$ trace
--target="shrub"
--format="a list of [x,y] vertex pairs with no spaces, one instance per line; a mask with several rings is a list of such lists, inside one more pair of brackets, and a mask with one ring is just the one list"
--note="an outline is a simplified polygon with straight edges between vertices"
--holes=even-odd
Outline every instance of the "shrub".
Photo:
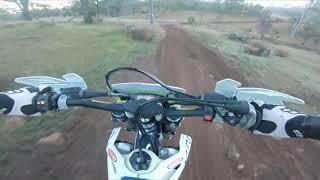
[[275,56],[284,57],[288,57],[289,56],[289,52],[285,50],[281,49],[275,49],[274,48],[273,53]]
[[266,46],[262,41],[252,40],[250,45],[249,46],[245,46],[244,49],[244,50],[246,53],[258,56],[268,57],[270,54],[271,53],[271,49]]
[[0,25],[1,29],[14,29],[16,26],[13,24],[6,24],[1,26]]
[[230,40],[239,41],[243,43],[246,43],[247,44],[250,38],[248,37],[250,36],[243,35],[236,33],[231,33],[227,35],[229,36],[228,37]]
[[188,17],[187,22],[189,25],[192,25],[196,23],[196,21],[194,17],[193,16],[189,16],[191,17]]
[[254,41],[251,41],[251,45],[256,48],[263,50],[268,50],[271,49],[267,47],[264,43],[264,42],[256,40],[252,40]]
[[41,28],[50,28],[55,26],[56,25],[54,21],[48,22],[42,21],[41,21],[37,22],[37,23],[40,29]]
[[93,17],[90,15],[86,16],[84,16],[84,23],[87,24],[93,24]]
[[246,45],[248,46],[244,46],[244,52],[246,52],[246,53],[254,55],[259,56],[260,52],[260,49],[252,46]]
[[270,30],[272,28],[271,13],[267,12],[263,14],[257,21],[256,28],[261,35],[261,39],[263,39],[265,34],[267,34]]
[[152,41],[154,36],[154,34],[152,30],[147,28],[134,28],[134,29],[129,32],[128,32],[132,39],[142,41]]

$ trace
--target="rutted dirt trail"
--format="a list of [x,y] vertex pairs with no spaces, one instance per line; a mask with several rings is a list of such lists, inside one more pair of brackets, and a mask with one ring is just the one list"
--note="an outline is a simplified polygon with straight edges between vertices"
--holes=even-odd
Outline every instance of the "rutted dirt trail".
[[[307,140],[276,140],[269,138],[254,136],[249,133],[239,129],[231,128],[226,125],[203,122],[200,118],[185,119],[180,128],[180,132],[190,135],[193,139],[192,149],[187,166],[181,179],[215,179],[219,180],[226,179],[309,179],[320,179],[320,173],[318,169],[320,165],[319,157],[320,151],[320,144]],[[106,166],[104,149],[106,138],[115,126],[110,119],[109,113],[93,110],[81,109],[67,122],[72,122],[65,127],[66,143],[60,147],[37,146],[33,151],[21,152],[16,156],[17,162],[8,165],[16,168],[3,178],[10,179],[40,180],[45,179],[74,180],[98,180],[106,179]],[[231,78],[248,84],[240,73],[230,67],[222,57],[214,50],[208,48],[200,42],[181,30],[173,28],[168,28],[166,37],[162,40],[156,56],[138,61],[137,66],[155,74],[162,80],[172,85],[183,87],[189,92],[199,95],[205,91],[212,90],[216,81],[226,78]],[[172,142],[177,142],[178,134]]]

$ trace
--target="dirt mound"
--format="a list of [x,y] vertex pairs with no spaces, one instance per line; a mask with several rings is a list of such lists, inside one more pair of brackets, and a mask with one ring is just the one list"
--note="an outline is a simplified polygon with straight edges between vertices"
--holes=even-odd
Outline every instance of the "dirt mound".
[[[181,133],[190,135],[193,139],[191,154],[186,168],[183,174],[182,179],[270,179],[320,179],[320,173],[318,169],[320,162],[316,160],[320,153],[319,144],[306,140],[276,140],[264,137],[253,136],[249,133],[239,129],[231,128],[224,124],[203,122],[198,118],[185,120],[179,129]],[[94,110],[80,109],[70,117],[69,122],[64,131],[65,141],[62,146],[37,146],[32,149],[17,153],[16,162],[7,162],[6,166],[13,167],[11,171],[0,174],[5,179],[18,179],[35,180],[39,179],[82,180],[106,179],[106,160],[104,150],[106,138],[117,124],[113,124],[108,113]],[[168,28],[166,37],[161,42],[156,56],[139,61],[136,66],[141,67],[155,74],[162,80],[170,84],[186,88],[188,92],[200,95],[204,91],[212,90],[215,82],[225,78],[231,78],[247,84],[244,77],[234,69],[230,68],[231,60],[225,60],[214,50],[208,48],[199,41],[193,38],[183,31],[173,28]],[[177,143],[178,135],[169,143]],[[126,138],[133,138],[127,134]]]

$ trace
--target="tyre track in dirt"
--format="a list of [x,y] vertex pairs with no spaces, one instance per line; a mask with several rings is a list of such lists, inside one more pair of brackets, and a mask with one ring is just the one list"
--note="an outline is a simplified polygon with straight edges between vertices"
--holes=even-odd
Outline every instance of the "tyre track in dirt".
[[[231,128],[224,124],[203,122],[200,118],[193,118],[184,120],[178,132],[190,135],[193,139],[192,149],[187,166],[182,175],[182,179],[208,179],[213,180],[232,179],[297,179],[320,179],[318,168],[320,164],[319,158],[320,144],[309,140],[276,140],[267,137],[253,136],[249,133],[241,129]],[[67,119],[68,123],[65,128],[66,143],[62,147],[39,146],[29,151],[17,153],[16,161],[6,164],[14,169],[9,173],[0,175],[6,179],[44,180],[42,179],[63,180],[96,180],[106,179],[105,145],[112,128],[118,126],[110,120],[110,114],[96,110],[80,109]],[[155,74],[162,80],[172,85],[183,87],[189,92],[199,95],[205,91],[212,90],[216,81],[226,78],[231,78],[247,84],[245,76],[230,67],[217,51],[209,48],[182,30],[171,27],[166,29],[167,33],[166,37],[162,40],[155,56],[140,60],[134,65]],[[231,150],[239,153],[239,158],[228,158],[227,153]],[[178,143],[179,135],[176,136],[170,144]],[[127,136],[122,132],[120,138],[133,138]],[[244,168],[237,169],[238,164],[243,164]]]
[[[249,133],[242,130],[219,124],[208,124],[196,118],[183,121],[180,131],[191,136],[193,139],[192,149],[188,165],[183,174],[182,179],[285,179],[319,179],[320,173],[316,170],[320,163],[316,161],[319,150],[319,144],[306,140],[275,140],[269,137],[253,136]],[[170,84],[179,86],[187,89],[187,91],[197,94],[212,90],[216,81],[227,78],[231,78],[240,81],[245,85],[249,85],[245,77],[235,69],[231,68],[226,62],[217,50],[210,49],[197,40],[181,30],[173,28],[169,28],[165,39],[161,42],[154,66],[157,70],[157,74],[160,79]],[[226,154],[231,149],[235,149],[241,155],[238,160],[230,160]],[[238,164],[242,164],[246,167],[242,170],[237,170]],[[176,142],[178,137],[174,137]]]

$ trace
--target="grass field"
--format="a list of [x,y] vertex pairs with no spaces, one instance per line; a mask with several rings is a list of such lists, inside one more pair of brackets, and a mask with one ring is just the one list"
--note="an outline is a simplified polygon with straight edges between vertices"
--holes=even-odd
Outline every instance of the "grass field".
[[[0,25],[0,91],[19,87],[14,82],[14,78],[21,76],[36,75],[46,75],[60,77],[64,74],[72,72],[79,74],[84,78],[88,85],[89,89],[94,89],[103,90],[105,86],[104,74],[113,67],[131,64],[138,56],[154,53],[156,42],[135,41],[126,35],[124,27],[117,25],[94,25],[72,24],[59,24],[44,22],[39,23],[8,25]],[[60,129],[65,122],[63,121],[70,113],[55,114],[50,112],[38,118],[33,118],[17,128],[10,128],[7,121],[0,120],[0,154],[2,149],[9,153],[8,148],[16,148],[11,145],[33,142],[42,136]]]
[[12,81],[15,77],[24,75],[43,75],[60,76],[66,73],[72,72],[77,73],[84,77],[90,88],[100,88],[104,87],[103,75],[109,69],[115,66],[129,64],[138,55],[144,54],[152,51],[154,47],[150,43],[134,41],[127,37],[123,29],[118,26],[96,25],[91,26],[63,24],[40,23],[36,24],[15,25],[14,27],[0,27],[0,52],[1,56],[0,61],[0,78],[8,78],[8,74],[10,80],[9,84],[13,86]]
[[285,58],[279,57],[272,55],[269,57],[261,57],[248,54],[244,52],[244,45],[239,42],[228,40],[223,34],[216,32],[204,31],[193,31],[199,38],[208,43],[209,46],[219,49],[225,56],[230,57],[235,60],[235,67],[245,74],[246,77],[249,82],[261,82],[256,84],[257,86],[277,90],[296,96],[305,100],[307,105],[297,107],[301,110],[311,112],[320,111],[319,102],[312,98],[317,95],[320,90],[320,82],[319,78],[320,66],[319,61],[320,57],[319,54],[312,52],[293,48],[285,46],[280,46],[265,42],[266,46],[270,47],[271,49],[278,48],[284,49],[285,51],[289,52],[289,56]]

